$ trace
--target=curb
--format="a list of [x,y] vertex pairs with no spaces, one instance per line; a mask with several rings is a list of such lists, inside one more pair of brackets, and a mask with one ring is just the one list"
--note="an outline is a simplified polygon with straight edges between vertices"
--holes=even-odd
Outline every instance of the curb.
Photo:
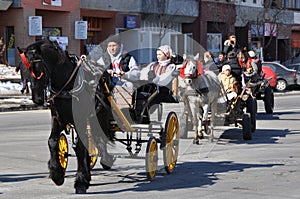
[[36,104],[25,105],[9,104],[2,104],[4,105],[0,105],[0,112],[4,112],[19,111],[37,110],[44,110],[48,109],[48,107],[44,107],[35,105]]

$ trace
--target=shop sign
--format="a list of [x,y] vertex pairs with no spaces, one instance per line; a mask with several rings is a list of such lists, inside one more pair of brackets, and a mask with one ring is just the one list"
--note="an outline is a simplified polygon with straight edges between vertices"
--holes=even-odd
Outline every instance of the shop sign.
[[29,16],[29,21],[28,19],[29,25],[29,36],[42,36],[42,16]]
[[265,27],[264,36],[275,36],[276,38],[277,34],[277,24],[271,23],[265,23]]
[[87,21],[75,21],[75,39],[87,39]]
[[262,36],[264,35],[264,27],[263,25],[255,24],[251,24],[250,27],[251,35]]
[[136,28],[137,24],[136,23],[136,16],[126,16],[125,19],[125,28]]

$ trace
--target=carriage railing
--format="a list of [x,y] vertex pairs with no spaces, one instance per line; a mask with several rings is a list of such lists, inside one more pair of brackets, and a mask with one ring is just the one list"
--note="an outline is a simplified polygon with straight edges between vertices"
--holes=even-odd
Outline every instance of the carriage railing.
[[131,131],[135,131],[135,129],[131,127],[130,123],[129,122],[120,109],[113,98],[107,85],[104,79],[102,78],[101,80],[104,86],[104,92],[109,95],[107,97],[111,105],[112,109],[112,111],[116,114],[117,118],[115,118],[117,123],[118,123],[118,126],[124,131],[130,132]]

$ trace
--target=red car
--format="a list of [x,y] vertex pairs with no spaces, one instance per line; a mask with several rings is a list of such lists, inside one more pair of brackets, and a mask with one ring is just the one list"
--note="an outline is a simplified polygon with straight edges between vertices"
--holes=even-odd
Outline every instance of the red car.
[[273,88],[275,88],[277,83],[277,79],[276,74],[270,67],[266,66],[263,65],[262,68],[264,74],[264,78],[266,79],[270,77],[272,77],[272,79],[270,81],[270,86]]

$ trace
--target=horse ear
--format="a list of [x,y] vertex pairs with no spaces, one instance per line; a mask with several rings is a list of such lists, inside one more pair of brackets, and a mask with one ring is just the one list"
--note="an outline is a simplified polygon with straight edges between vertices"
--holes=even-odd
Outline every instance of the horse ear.
[[24,52],[21,48],[17,47],[19,54],[22,54]]
[[194,60],[199,60],[200,55],[199,54],[198,52],[194,57]]
[[183,60],[186,60],[187,55],[185,54],[183,54],[182,58],[183,56]]

